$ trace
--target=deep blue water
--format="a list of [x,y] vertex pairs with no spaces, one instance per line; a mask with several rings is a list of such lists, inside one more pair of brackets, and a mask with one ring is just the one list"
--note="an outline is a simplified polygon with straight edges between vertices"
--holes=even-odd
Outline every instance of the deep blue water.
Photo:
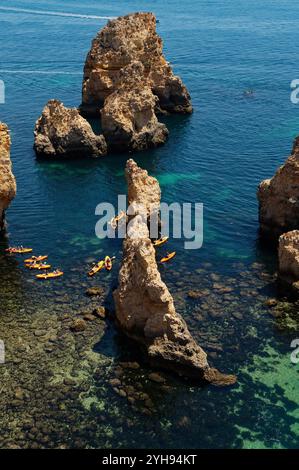
[[[106,406],[111,396],[102,378],[96,379],[94,386],[101,388],[101,402],[107,413],[105,425],[85,406],[80,418],[94,423],[94,431],[80,435],[82,446],[257,447],[297,447],[299,434],[298,421],[298,367],[289,363],[290,343],[296,336],[298,324],[288,323],[283,330],[262,306],[266,298],[275,294],[271,276],[275,267],[275,253],[261,248],[258,239],[256,188],[261,180],[272,175],[290,152],[293,137],[298,134],[298,107],[290,102],[290,82],[298,77],[297,54],[299,5],[291,0],[205,0],[167,1],[151,1],[150,8],[159,18],[158,31],[163,38],[165,55],[190,90],[195,111],[192,116],[173,116],[166,119],[170,134],[169,142],[159,149],[133,155],[134,159],[160,180],[164,200],[168,202],[202,202],[204,206],[204,243],[202,248],[191,253],[184,250],[182,241],[170,242],[178,254],[175,263],[162,272],[178,300],[178,307],[199,339],[202,332],[213,335],[224,350],[214,353],[212,361],[223,370],[239,374],[239,385],[229,390],[202,389],[176,382],[172,397],[160,396],[157,414],[146,418],[122,404],[122,397],[113,397],[117,419],[110,416]],[[65,292],[74,311],[88,258],[96,259],[107,251],[120,254],[120,241],[99,241],[94,234],[96,204],[103,201],[116,202],[117,196],[126,192],[123,170],[128,155],[116,155],[97,160],[43,162],[36,160],[32,147],[34,124],[48,98],[58,98],[68,106],[79,106],[83,65],[92,39],[107,20],[70,17],[67,13],[102,16],[116,16],[150,9],[147,1],[114,2],[110,1],[39,1],[4,1],[0,4],[0,78],[6,85],[6,103],[0,106],[0,120],[10,125],[12,140],[12,159],[19,192],[7,215],[9,226],[9,243],[33,246],[37,252],[50,252],[53,263],[62,266],[66,273],[64,280],[49,287],[34,285],[22,267],[0,257],[0,279],[2,283],[2,317],[0,335],[9,337],[6,324],[17,324],[19,307],[13,305],[16,281],[22,292],[20,304],[29,305],[36,317],[42,319],[41,301],[47,289],[52,308],[55,312],[54,289]],[[223,311],[216,319],[200,311],[201,307],[185,299],[190,287],[207,287],[212,290],[211,273],[217,274],[223,283],[234,285],[233,299],[214,298],[207,308]],[[8,7],[66,13],[63,17],[4,10]],[[111,357],[115,354],[114,335],[103,342],[102,354]],[[66,445],[79,446],[75,431],[65,438]],[[17,436],[22,432],[16,425],[14,441],[30,444],[30,438]],[[11,413],[17,419],[26,409],[9,410],[3,399],[4,413]],[[63,429],[58,437],[53,433],[50,446],[63,444]],[[189,417],[188,431],[178,423],[183,415]],[[104,281],[109,288],[118,275],[116,271]],[[42,402],[37,402],[35,413],[41,419]],[[129,418],[134,422],[133,430],[124,424]],[[253,96],[244,97],[244,90],[254,90]],[[39,378],[40,370],[25,372]],[[82,373],[92,374],[82,363]],[[177,412],[170,406],[174,399],[177,404]],[[72,415],[67,409],[64,420]],[[55,365],[63,371],[65,364]],[[70,280],[76,275],[75,287]],[[242,318],[236,319],[236,313],[242,313]],[[250,289],[258,290],[251,296]]]

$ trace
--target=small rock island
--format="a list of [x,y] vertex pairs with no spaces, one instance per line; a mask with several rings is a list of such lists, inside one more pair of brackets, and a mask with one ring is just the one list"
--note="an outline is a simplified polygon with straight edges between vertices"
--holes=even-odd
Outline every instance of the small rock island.
[[143,66],[143,71],[140,77],[141,82],[148,85],[159,100],[157,110],[175,113],[192,113],[192,106],[190,96],[187,89],[180,78],[174,74],[170,65],[163,56],[163,45],[162,40],[156,31],[156,16],[151,13],[133,13],[110,21],[97,35],[87,56],[84,71],[81,109],[86,114],[98,114],[108,96],[120,87],[124,78],[121,72],[123,68],[135,61],[141,62]]
[[[158,121],[158,115],[171,113],[190,114],[193,110],[189,93],[181,79],[173,73],[171,66],[164,57],[162,40],[156,31],[156,17],[151,13],[133,13],[110,21],[97,35],[87,56],[84,68],[80,113],[75,109],[66,108],[59,100],[49,100],[35,126],[35,150],[38,155],[55,157],[68,156],[104,156],[110,151],[138,151],[159,146],[168,139],[168,128]],[[97,118],[103,133],[96,136],[86,118],[91,116]]]
[[90,125],[79,113],[77,109],[73,108],[66,108],[59,100],[50,100],[43,110],[42,114],[36,123],[34,134],[35,139],[34,144],[34,149],[38,155],[50,157],[57,156],[65,156],[69,155],[76,156],[88,156],[97,157],[107,154],[107,147],[104,137],[95,135]]

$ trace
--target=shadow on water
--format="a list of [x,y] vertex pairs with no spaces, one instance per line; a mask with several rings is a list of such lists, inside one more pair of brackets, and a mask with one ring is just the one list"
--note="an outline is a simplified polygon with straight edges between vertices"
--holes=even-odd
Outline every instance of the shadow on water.
[[[20,306],[24,298],[25,298],[26,294],[23,277],[19,267],[19,263],[15,257],[15,256],[5,252],[5,251],[9,246],[9,241],[7,233],[2,233],[0,236],[0,274],[1,278],[0,287],[0,314],[2,317],[6,317],[13,303],[11,300],[11,293],[14,292],[14,299],[17,299]],[[15,314],[17,314],[17,309],[15,309]]]

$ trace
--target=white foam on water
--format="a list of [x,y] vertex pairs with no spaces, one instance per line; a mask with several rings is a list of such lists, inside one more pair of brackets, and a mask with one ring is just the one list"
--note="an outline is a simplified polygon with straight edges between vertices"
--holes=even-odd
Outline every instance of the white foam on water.
[[24,13],[41,15],[54,16],[70,17],[88,19],[93,19],[108,20],[116,18],[116,17],[103,16],[91,15],[73,13],[61,12],[51,11],[35,10],[27,9],[12,7],[6,7],[0,6],[0,10],[13,12],[20,13]]

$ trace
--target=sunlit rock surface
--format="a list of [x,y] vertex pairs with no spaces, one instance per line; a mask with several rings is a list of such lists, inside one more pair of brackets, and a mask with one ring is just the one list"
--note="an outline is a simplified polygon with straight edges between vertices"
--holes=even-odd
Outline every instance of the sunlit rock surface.
[[12,166],[10,156],[10,148],[11,142],[9,132],[7,125],[0,122],[0,232],[5,228],[5,212],[9,205],[16,195],[16,181],[14,176],[12,172]]
[[299,230],[294,230],[284,234],[280,236],[279,241],[279,279],[283,282],[285,286],[290,288],[292,293],[298,297],[299,297]]
[[98,157],[107,154],[107,146],[103,135],[95,135],[88,121],[83,118],[75,108],[67,108],[59,100],[50,100],[43,110],[42,114],[36,122],[34,134],[34,146],[36,153],[40,156],[54,157],[69,156],[87,156]]
[[[209,366],[206,354],[192,337],[184,320],[176,311],[172,297],[166,285],[161,278],[156,259],[155,249],[150,239],[146,215],[143,210],[136,209],[136,216],[131,216],[129,232],[123,246],[123,258],[119,276],[119,285],[114,294],[117,321],[123,332],[143,346],[152,365],[173,370],[179,374],[200,379],[220,385],[232,384],[237,379],[233,376],[224,375]],[[151,177],[132,160],[128,160],[126,167],[126,173],[128,185],[129,203],[133,204],[143,203],[148,211],[155,209],[160,201],[160,189],[157,180]]]
[[158,99],[153,93],[149,85],[145,83],[143,78],[144,68],[141,62],[132,62],[131,64],[123,68],[121,72],[122,79],[117,90],[108,96],[101,111],[102,127],[103,132],[109,147],[121,150],[143,150],[151,147],[155,147],[164,143],[168,136],[168,131],[165,125],[159,122],[156,116],[155,111]]
[[297,137],[294,143],[292,152],[290,156],[282,166],[278,169],[273,178],[265,180],[260,184],[258,189],[259,211],[260,228],[262,236],[277,240],[279,236],[284,233],[295,229],[299,229],[299,137]]
[[190,96],[187,89],[180,78],[174,75],[171,67],[164,57],[162,40],[156,31],[156,19],[153,13],[133,13],[110,21],[97,35],[93,41],[85,62],[82,92],[82,111],[87,114],[97,114],[108,96],[119,88],[121,80],[121,73],[122,69],[135,61],[141,62],[145,68],[141,77],[145,87],[147,82],[158,99],[157,108],[167,112],[180,113],[192,113],[192,106]]

